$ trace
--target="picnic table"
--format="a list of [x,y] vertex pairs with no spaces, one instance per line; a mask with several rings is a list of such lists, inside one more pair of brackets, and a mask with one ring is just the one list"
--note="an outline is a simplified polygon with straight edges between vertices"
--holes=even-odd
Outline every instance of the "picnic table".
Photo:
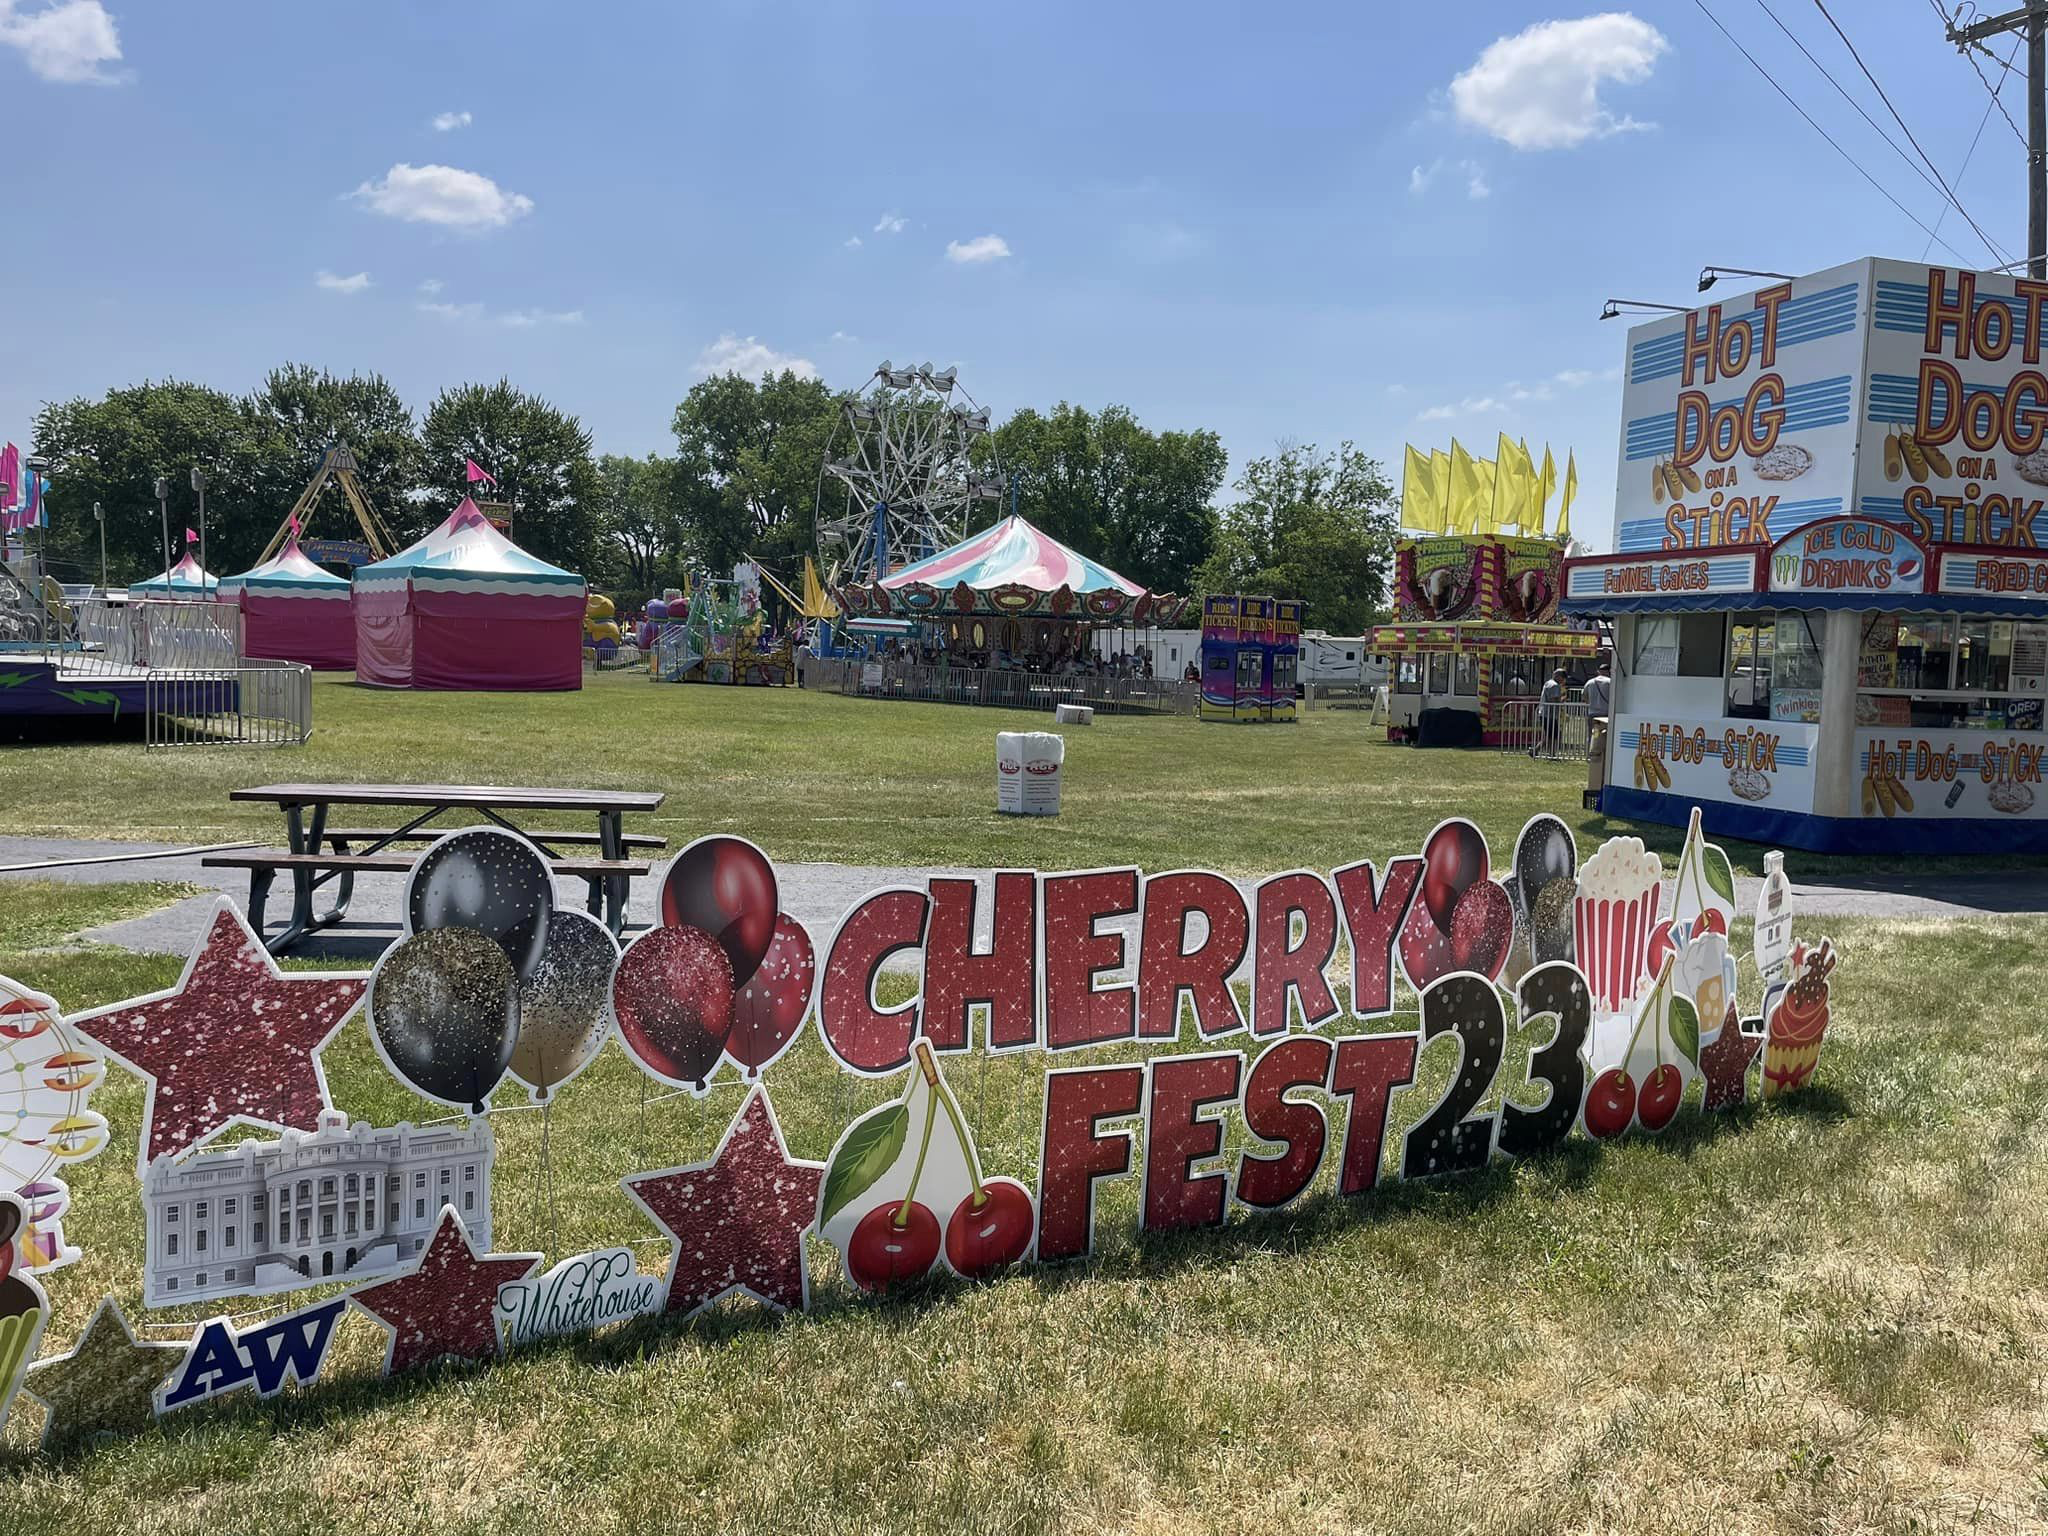
[[[230,791],[230,801],[275,804],[284,813],[287,848],[208,855],[201,860],[204,867],[247,869],[251,877],[248,920],[260,936],[265,930],[264,910],[274,877],[283,872],[292,876],[293,908],[285,927],[264,942],[272,954],[282,953],[310,933],[345,918],[357,873],[404,873],[417,855],[392,849],[395,844],[422,844],[467,823],[431,825],[456,811],[521,834],[547,854],[553,874],[587,881],[587,911],[603,919],[616,937],[622,930],[630,881],[649,872],[647,863],[629,857],[629,852],[663,849],[665,838],[624,832],[625,814],[654,812],[666,801],[662,792],[477,785],[282,783]],[[416,812],[392,827],[329,827],[330,811],[336,806],[396,808]],[[540,830],[520,825],[515,816],[562,811],[594,814],[595,831]],[[331,882],[335,885],[333,905],[326,912],[315,912],[315,892]],[[578,847],[595,849],[595,857],[564,852]]]

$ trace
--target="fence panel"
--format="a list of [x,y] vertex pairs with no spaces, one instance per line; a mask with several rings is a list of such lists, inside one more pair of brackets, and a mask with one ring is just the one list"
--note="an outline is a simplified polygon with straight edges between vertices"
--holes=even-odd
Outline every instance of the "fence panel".
[[1496,703],[1496,741],[1501,752],[1515,752],[1541,759],[1584,762],[1589,752],[1589,719],[1583,698],[1547,705],[1537,699],[1521,698]]
[[286,746],[303,744],[311,735],[311,669],[304,664],[253,660],[237,668],[153,669],[144,677],[145,739],[149,748],[206,745]]
[[811,657],[802,660],[803,686],[816,690],[933,702],[960,703],[1049,712],[1062,703],[1086,704],[1104,714],[1139,713],[1194,715],[1200,684],[1160,678],[1031,672],[935,666],[905,662]]

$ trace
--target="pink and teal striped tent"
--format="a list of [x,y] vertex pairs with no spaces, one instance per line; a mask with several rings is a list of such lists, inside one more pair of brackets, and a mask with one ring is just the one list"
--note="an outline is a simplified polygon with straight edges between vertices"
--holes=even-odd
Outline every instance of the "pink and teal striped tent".
[[1170,594],[1156,597],[1140,585],[1042,532],[1022,517],[1011,516],[947,549],[903,568],[867,586],[843,586],[837,594],[850,616],[897,617],[991,615],[1009,617],[1028,615],[1079,622],[1165,624],[1177,616],[1185,601]]

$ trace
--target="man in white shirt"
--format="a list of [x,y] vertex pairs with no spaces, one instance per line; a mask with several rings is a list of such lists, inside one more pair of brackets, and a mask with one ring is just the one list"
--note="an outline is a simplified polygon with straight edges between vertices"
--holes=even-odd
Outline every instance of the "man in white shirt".
[[1606,657],[1602,656],[1597,660],[1595,673],[1587,682],[1584,689],[1584,696],[1589,722],[1606,722],[1610,716],[1612,686]]

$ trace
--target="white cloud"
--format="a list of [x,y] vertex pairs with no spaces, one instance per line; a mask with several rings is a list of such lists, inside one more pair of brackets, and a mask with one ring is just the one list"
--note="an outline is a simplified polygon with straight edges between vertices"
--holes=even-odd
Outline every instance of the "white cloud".
[[[32,73],[42,79],[56,83],[115,84],[125,75],[108,72],[104,66],[120,62],[122,55],[116,24],[100,0],[59,0],[24,10],[15,0],[0,0],[0,45],[21,51]],[[11,115],[19,122],[25,113],[21,102],[14,102]]]
[[1424,195],[1437,178],[1447,167],[1464,178],[1468,198],[1476,200],[1490,196],[1490,188],[1483,168],[1478,162],[1468,159],[1451,162],[1439,158],[1426,167],[1418,164],[1411,169],[1409,190],[1412,195]]
[[839,343],[851,343],[856,342],[860,339],[851,333],[841,330],[835,330],[831,335],[830,340]]
[[445,133],[470,126],[473,120],[471,112],[465,111],[444,111],[434,116],[430,121],[430,126],[437,132]]
[[701,350],[693,366],[693,372],[702,377],[732,373],[751,378],[788,371],[803,379],[818,378],[817,366],[803,357],[780,353],[754,336],[736,337],[729,331]]
[[409,222],[422,222],[455,229],[480,230],[500,227],[534,210],[531,198],[506,191],[490,178],[478,173],[436,164],[419,166],[399,162],[379,181],[365,181],[351,195],[379,214]]
[[[554,311],[533,307],[494,312],[480,301],[454,302],[426,298],[415,305],[419,312],[450,322],[488,322],[510,329],[532,329],[541,327],[580,324],[584,318],[582,310]],[[428,280],[435,285],[430,289],[423,283],[420,290],[425,293],[439,293],[441,286],[436,280]]]
[[430,277],[421,280],[418,286],[418,291],[422,294],[430,296],[439,294],[444,286],[442,280]]
[[945,253],[948,260],[957,264],[979,264],[1007,258],[1012,254],[1006,241],[998,235],[987,234],[964,241],[948,241]]
[[1571,148],[1589,139],[1644,126],[1625,116],[1615,117],[1602,103],[1598,94],[1603,83],[1637,84],[1648,78],[1658,58],[1670,44],[1656,28],[1627,12],[1612,12],[1575,19],[1542,21],[1517,34],[1496,39],[1449,86],[1449,96],[1457,118],[1519,149]]
[[320,289],[347,295],[356,294],[372,286],[369,274],[364,270],[347,276],[341,276],[322,268],[316,273],[315,282]]
[[[1432,405],[1417,412],[1417,419],[1423,421],[1444,421],[1505,411],[1516,405],[1547,402],[1556,399],[1557,388],[1576,389],[1591,383],[1616,381],[1620,376],[1620,368],[1616,366],[1601,370],[1566,369],[1533,384],[1510,380],[1495,394],[1466,397],[1457,402]],[[1389,393],[1399,392],[1395,386],[1389,386]]]
[[860,248],[863,244],[861,237],[857,235],[853,235],[846,239],[843,243],[844,248],[855,249]]
[[521,329],[547,326],[580,324],[584,318],[582,310],[549,311],[534,307],[508,311],[497,316],[497,322],[504,326]]
[[892,212],[885,212],[874,225],[872,233],[900,234],[907,225],[907,218]]

